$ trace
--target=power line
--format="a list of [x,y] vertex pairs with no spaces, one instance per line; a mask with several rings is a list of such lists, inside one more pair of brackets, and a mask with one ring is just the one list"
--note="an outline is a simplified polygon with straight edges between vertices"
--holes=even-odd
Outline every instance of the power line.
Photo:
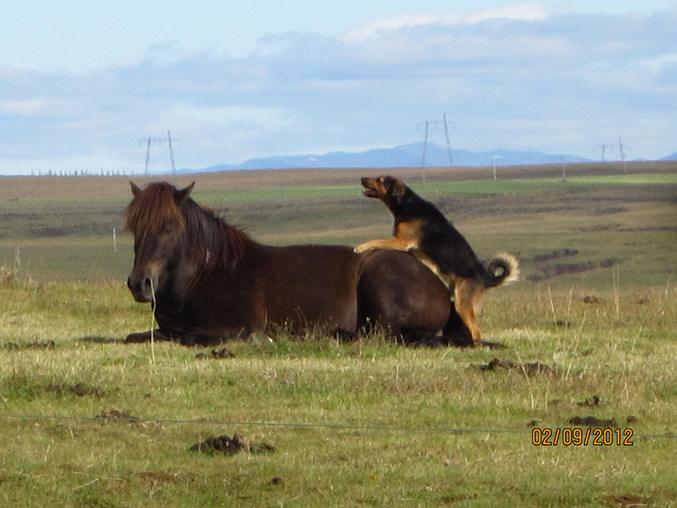
[[[446,434],[470,434],[474,433],[487,434],[523,434],[532,433],[531,429],[520,430],[516,429],[469,428],[406,426],[369,424],[308,423],[292,422],[249,421],[227,420],[185,419],[142,418],[134,417],[120,417],[108,418],[101,416],[90,417],[86,416],[51,415],[0,414],[0,419],[41,420],[53,420],[91,422],[151,423],[160,424],[252,426],[306,429],[310,428],[321,429],[348,430],[404,432],[422,432]],[[677,438],[677,434],[668,433],[664,434],[644,434],[633,436],[639,438],[665,438],[672,439]]]
[[298,422],[241,421],[235,420],[180,419],[121,417],[108,418],[100,416],[89,417],[85,416],[48,415],[0,414],[0,419],[56,420],[71,421],[94,422],[146,423],[167,424],[250,426],[258,426],[292,428],[308,428],[375,431],[393,431],[447,433],[484,433],[507,434],[519,434],[531,432],[530,430],[496,429],[471,429],[436,427],[401,426],[365,424],[302,423]]

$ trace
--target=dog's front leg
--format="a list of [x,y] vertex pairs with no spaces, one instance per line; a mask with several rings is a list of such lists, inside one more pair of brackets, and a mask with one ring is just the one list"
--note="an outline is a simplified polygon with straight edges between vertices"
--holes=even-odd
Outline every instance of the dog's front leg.
[[376,239],[357,245],[354,249],[355,252],[364,252],[376,249],[383,249],[403,251],[407,251],[413,246],[409,243],[394,237],[393,238],[383,239]]

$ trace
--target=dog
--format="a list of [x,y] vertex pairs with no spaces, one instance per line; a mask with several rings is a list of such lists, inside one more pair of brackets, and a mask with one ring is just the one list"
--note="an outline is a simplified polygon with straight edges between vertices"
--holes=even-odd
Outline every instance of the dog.
[[399,179],[389,176],[374,178],[366,177],[361,180],[365,197],[380,199],[394,216],[394,237],[368,241],[355,247],[356,253],[376,249],[390,249],[411,252],[443,281],[453,294],[454,304],[458,314],[470,333],[474,344],[478,344],[483,340],[475,317],[480,301],[487,289],[499,286],[519,279],[519,262],[512,254],[502,253],[490,259],[486,265],[480,261],[467,241],[434,205],[419,196]]

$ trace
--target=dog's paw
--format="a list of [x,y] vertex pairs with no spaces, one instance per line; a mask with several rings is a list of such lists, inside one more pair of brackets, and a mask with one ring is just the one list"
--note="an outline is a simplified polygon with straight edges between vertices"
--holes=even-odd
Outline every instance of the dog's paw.
[[355,246],[354,249],[353,249],[355,253],[360,253],[365,252],[372,249],[366,244],[362,244]]

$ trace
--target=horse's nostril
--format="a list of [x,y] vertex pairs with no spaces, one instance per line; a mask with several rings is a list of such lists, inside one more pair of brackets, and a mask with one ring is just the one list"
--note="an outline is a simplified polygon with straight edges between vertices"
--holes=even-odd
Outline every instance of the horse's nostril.
[[148,302],[154,299],[155,284],[151,277],[139,277],[132,274],[127,278],[127,286],[138,302]]

